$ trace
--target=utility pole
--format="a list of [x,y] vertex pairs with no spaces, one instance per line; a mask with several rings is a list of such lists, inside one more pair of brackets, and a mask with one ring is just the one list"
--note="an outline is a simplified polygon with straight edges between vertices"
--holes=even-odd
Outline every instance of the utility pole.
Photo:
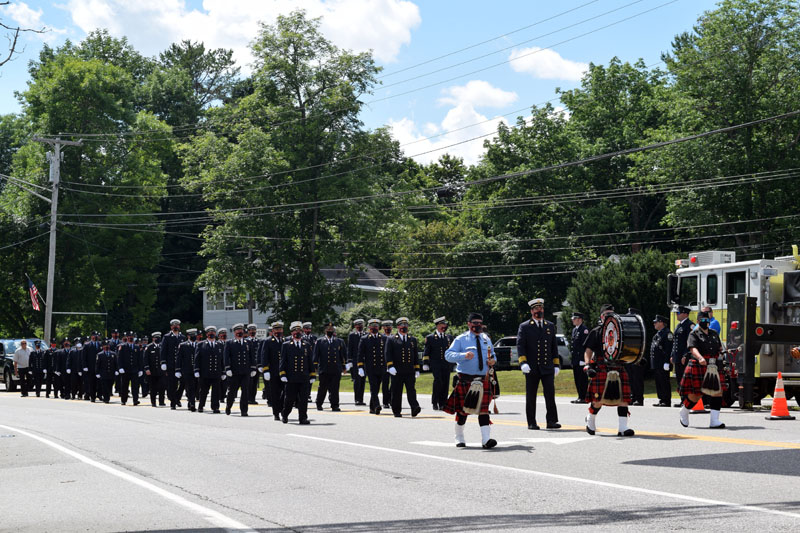
[[34,137],[34,141],[45,143],[53,146],[53,151],[47,153],[47,157],[50,164],[50,181],[52,185],[51,210],[47,283],[47,295],[45,309],[44,340],[49,344],[51,337],[53,308],[55,303],[54,277],[55,273],[56,241],[57,219],[58,191],[60,176],[60,165],[62,158],[61,146],[81,146],[81,141],[65,141],[58,138],[46,138]]

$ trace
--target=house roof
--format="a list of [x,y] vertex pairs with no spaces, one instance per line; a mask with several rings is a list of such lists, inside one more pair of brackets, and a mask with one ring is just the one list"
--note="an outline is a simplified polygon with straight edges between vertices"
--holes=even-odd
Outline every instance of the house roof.
[[384,289],[389,278],[372,265],[366,264],[362,264],[355,268],[348,267],[343,264],[338,264],[331,267],[319,269],[328,282],[339,282],[347,280],[352,277],[354,277],[353,285],[358,287]]

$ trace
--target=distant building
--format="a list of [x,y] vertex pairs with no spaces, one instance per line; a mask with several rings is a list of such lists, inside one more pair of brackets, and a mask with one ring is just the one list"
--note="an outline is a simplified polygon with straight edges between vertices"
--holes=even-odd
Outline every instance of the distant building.
[[[200,287],[203,297],[203,325],[213,325],[218,328],[223,327],[230,329],[234,324],[239,323],[248,324],[247,298],[237,301],[233,290],[229,290],[216,294],[210,294],[206,287]],[[364,301],[371,303],[377,303],[381,293],[387,290],[386,284],[389,278],[372,266],[364,264],[360,266],[361,271],[356,271],[356,282],[350,286],[361,291]],[[288,322],[294,320],[304,319],[306,317],[275,317],[269,308],[265,314],[258,310],[258,302],[254,302],[253,321],[259,327],[258,337],[266,336],[267,330],[266,324],[278,318]],[[349,277],[355,272],[343,265],[334,265],[333,267],[321,269],[322,274],[328,281],[335,282]],[[341,313],[347,310],[359,302],[354,302],[336,310]]]

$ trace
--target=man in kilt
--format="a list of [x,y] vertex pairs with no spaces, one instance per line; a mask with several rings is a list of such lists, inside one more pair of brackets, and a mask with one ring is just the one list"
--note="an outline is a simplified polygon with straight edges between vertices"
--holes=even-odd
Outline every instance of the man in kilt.
[[616,363],[605,358],[602,336],[602,322],[605,317],[614,313],[614,307],[609,304],[602,304],[600,312],[600,324],[591,330],[586,340],[584,356],[585,364],[584,369],[590,379],[586,397],[586,401],[590,403],[586,420],[586,432],[593,436],[596,431],[596,416],[602,406],[605,387],[609,372],[614,371],[619,372],[621,400],[617,407],[619,423],[617,435],[626,437],[635,435],[634,430],[627,427],[628,418],[630,414],[628,407],[631,397],[631,391],[628,376],[623,363]]
[[[698,327],[689,334],[688,341],[688,361],[678,388],[678,392],[682,400],[680,415],[680,422],[683,427],[689,427],[689,412],[702,397],[703,382],[709,363],[716,364],[717,359],[722,356],[722,345],[718,333],[710,327],[710,317],[708,312],[703,311],[698,314]],[[726,380],[719,379],[720,396],[707,397],[707,403],[710,409],[710,428],[715,429],[725,428],[725,424],[720,422],[719,418],[722,401],[722,394],[726,389]]]
[[481,434],[482,447],[488,449],[495,447],[497,443],[491,436],[491,423],[489,413],[489,405],[493,397],[493,392],[488,375],[488,369],[496,364],[492,351],[492,345],[489,336],[482,333],[483,317],[477,313],[471,313],[468,318],[468,324],[469,330],[456,337],[451,345],[445,352],[445,359],[451,363],[456,363],[457,380],[452,392],[443,408],[444,413],[455,414],[455,438],[457,447],[465,447],[464,427],[468,415],[464,410],[464,401],[471,386],[474,381],[482,382],[483,392],[478,418]]

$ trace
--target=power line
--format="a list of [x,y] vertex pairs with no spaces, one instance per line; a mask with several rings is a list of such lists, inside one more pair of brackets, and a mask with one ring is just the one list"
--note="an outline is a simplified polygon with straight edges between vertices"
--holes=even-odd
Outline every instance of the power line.
[[0,250],[2,250],[18,246],[34,240],[46,235],[49,235],[49,231],[47,232],[41,233],[33,237],[20,241],[7,245],[0,247]]

